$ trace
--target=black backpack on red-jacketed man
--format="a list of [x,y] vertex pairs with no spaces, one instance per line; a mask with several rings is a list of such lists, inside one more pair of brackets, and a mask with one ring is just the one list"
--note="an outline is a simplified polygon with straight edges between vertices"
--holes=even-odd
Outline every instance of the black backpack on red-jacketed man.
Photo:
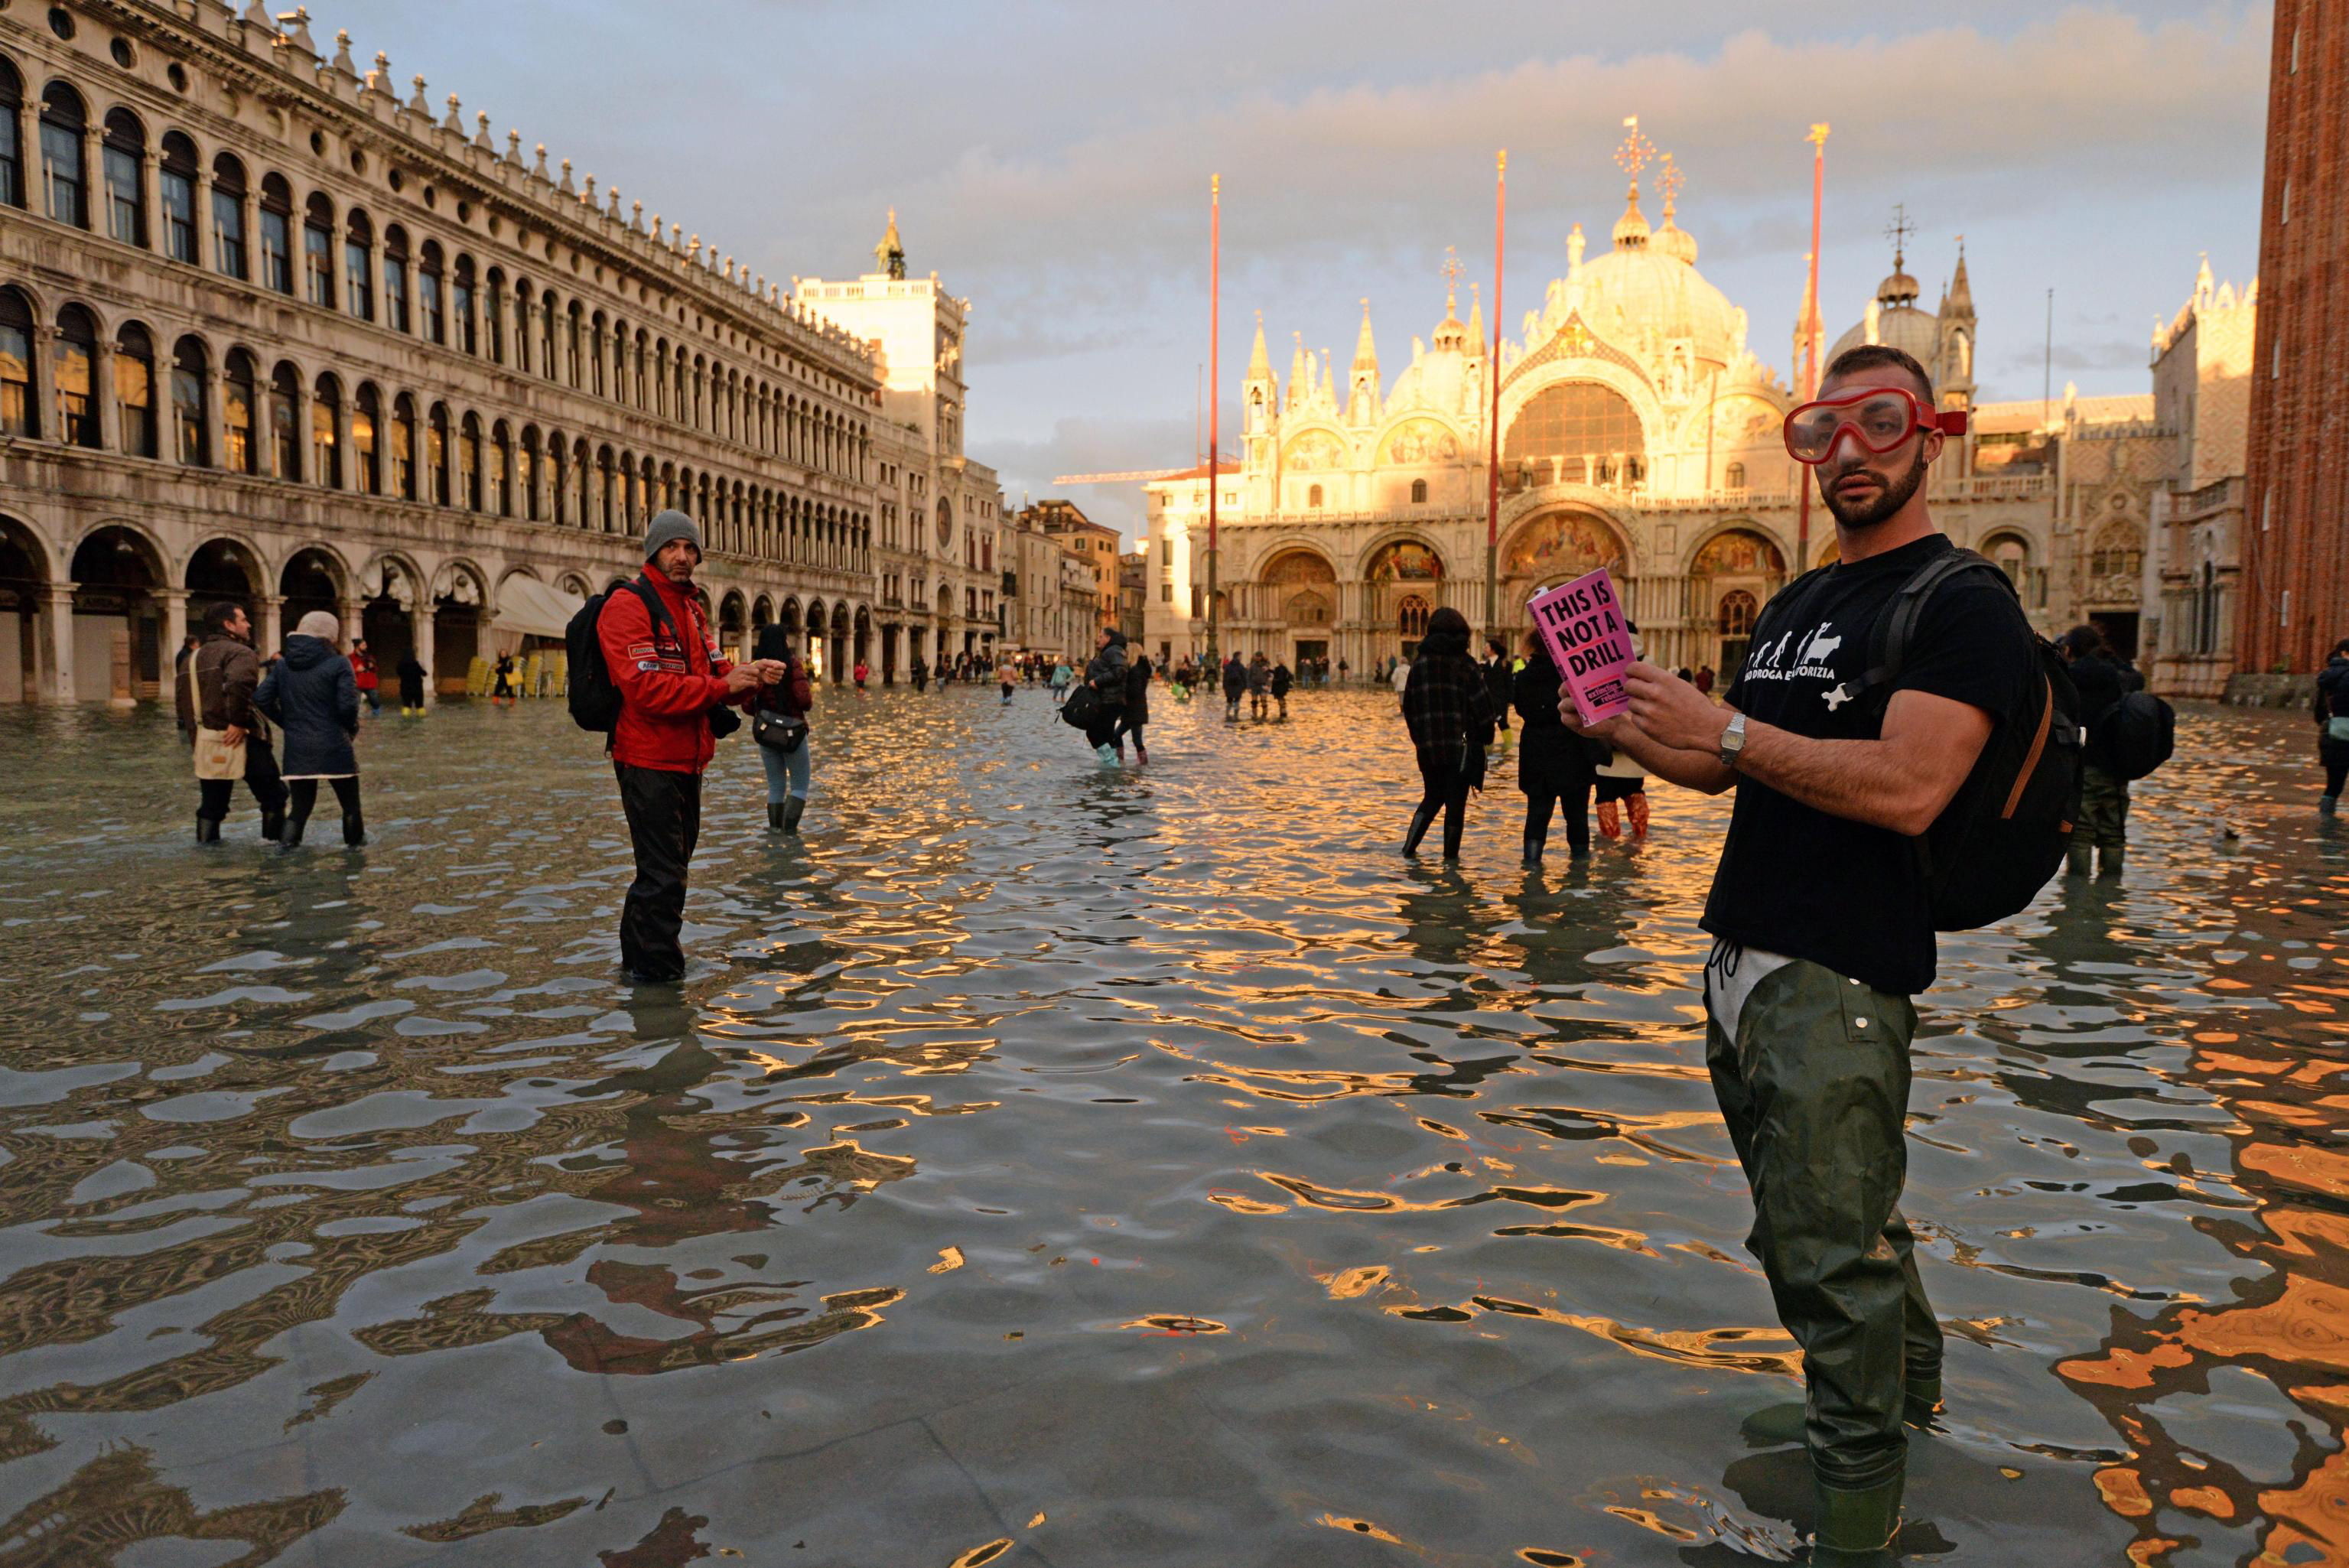
[[599,633],[600,614],[614,593],[633,592],[645,602],[651,615],[683,642],[658,596],[640,583],[632,580],[607,592],[589,597],[565,625],[565,639],[568,668],[567,706],[574,723],[582,729],[609,737],[616,727],[623,699],[605,661]]

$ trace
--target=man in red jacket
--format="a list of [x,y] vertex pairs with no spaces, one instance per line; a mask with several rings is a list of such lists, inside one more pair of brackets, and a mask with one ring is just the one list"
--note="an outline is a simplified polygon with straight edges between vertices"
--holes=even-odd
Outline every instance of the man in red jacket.
[[[636,873],[626,897],[620,924],[622,968],[634,980],[662,983],[682,978],[685,965],[679,939],[689,862],[698,836],[701,773],[715,755],[711,712],[782,677],[783,666],[770,660],[733,665],[721,658],[692,586],[702,552],[698,526],[681,511],[665,511],[652,520],[644,543],[647,569],[636,584],[611,593],[597,621],[598,640],[623,705],[612,736],[611,754],[633,844]],[[655,614],[647,592],[661,609]]]

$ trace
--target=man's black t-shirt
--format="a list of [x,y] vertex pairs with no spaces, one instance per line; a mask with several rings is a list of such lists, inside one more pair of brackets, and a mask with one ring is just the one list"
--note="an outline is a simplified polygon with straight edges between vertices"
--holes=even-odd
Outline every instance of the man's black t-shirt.
[[[1931,985],[1935,966],[1934,935],[1921,870],[1910,840],[1889,830],[1831,815],[1741,776],[1729,831],[1702,923],[1708,932],[1741,944],[1808,960],[1889,993],[1916,994]],[[1878,624],[1889,602],[1920,567],[1955,546],[1936,533],[1860,562],[1837,564],[1782,592],[1765,608],[1726,701],[1754,719],[1815,739],[1875,739],[1879,733],[1884,697],[1848,698],[1881,649],[1874,645]],[[2035,669],[2033,634],[2013,594],[1982,571],[1946,580],[1931,594],[1910,638],[1895,689],[1916,689],[1977,707],[2002,726],[2024,709]]]

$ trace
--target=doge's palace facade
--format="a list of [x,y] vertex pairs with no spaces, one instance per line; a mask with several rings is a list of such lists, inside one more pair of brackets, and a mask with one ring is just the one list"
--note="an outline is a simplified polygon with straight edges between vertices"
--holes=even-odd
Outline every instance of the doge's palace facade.
[[412,645],[444,692],[460,688],[471,659],[539,635],[574,600],[635,571],[644,518],[670,504],[698,517],[711,547],[703,578],[723,640],[737,645],[768,620],[804,627],[833,677],[889,641],[927,642],[932,607],[875,603],[874,438],[883,387],[874,349],[631,201],[464,114],[453,94],[436,111],[420,78],[396,93],[383,56],[363,75],[344,35],[323,58],[300,12],[286,24],[213,0],[91,0],[0,10],[0,700],[146,699],[159,696],[184,628],[219,597],[248,602],[265,647],[302,612],[330,608],[389,665]]

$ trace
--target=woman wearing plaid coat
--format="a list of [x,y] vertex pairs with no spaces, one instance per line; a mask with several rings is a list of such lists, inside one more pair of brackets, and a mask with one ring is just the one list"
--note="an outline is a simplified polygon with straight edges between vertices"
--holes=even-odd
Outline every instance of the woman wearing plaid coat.
[[1495,711],[1485,674],[1469,655],[1469,626],[1459,610],[1446,606],[1434,611],[1404,686],[1401,707],[1413,743],[1423,788],[1402,851],[1413,856],[1439,810],[1444,816],[1444,859],[1458,860],[1467,794],[1484,783],[1485,749],[1491,741]]

